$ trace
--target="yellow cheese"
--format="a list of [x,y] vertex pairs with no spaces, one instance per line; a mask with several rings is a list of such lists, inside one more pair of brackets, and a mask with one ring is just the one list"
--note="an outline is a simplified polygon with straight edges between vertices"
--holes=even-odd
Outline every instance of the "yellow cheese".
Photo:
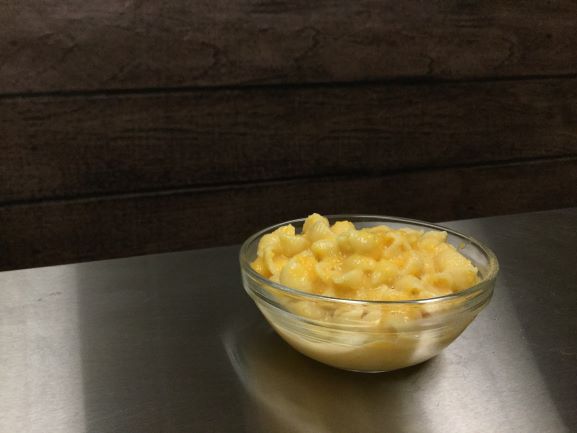
[[478,272],[471,262],[447,242],[447,233],[440,231],[420,231],[408,228],[392,229],[383,225],[369,228],[357,229],[350,221],[338,221],[331,226],[327,218],[314,213],[305,220],[302,233],[297,234],[293,225],[284,226],[261,238],[256,259],[252,264],[253,269],[262,275],[289,287],[307,292],[350,299],[392,301],[399,300],[422,299],[445,295],[463,290],[478,282]]

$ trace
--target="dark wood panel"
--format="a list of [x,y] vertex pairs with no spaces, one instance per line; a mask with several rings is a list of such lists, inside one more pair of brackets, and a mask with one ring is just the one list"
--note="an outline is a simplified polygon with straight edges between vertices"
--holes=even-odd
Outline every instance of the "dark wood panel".
[[418,85],[370,86],[204,91],[158,95],[134,95],[82,98],[23,98],[0,100],[0,203],[60,197],[169,189],[197,186],[300,177],[336,175],[381,174],[392,170],[472,164],[506,160],[577,155],[577,79],[509,82],[473,83],[448,83],[431,86]]
[[437,0],[426,2],[415,0],[304,1],[248,0],[145,0],[61,1],[3,0],[0,4],[0,93],[133,88],[372,80],[404,77],[447,78],[577,74],[577,33],[576,28],[577,4],[572,0],[542,1],[485,0],[477,1]]
[[0,270],[185,249],[239,242],[252,232],[266,225],[317,211],[324,213],[368,213],[406,216],[429,220],[443,220],[571,206],[577,205],[577,158],[492,166],[421,171],[374,177],[325,179],[269,183],[156,195],[144,195],[0,207]]

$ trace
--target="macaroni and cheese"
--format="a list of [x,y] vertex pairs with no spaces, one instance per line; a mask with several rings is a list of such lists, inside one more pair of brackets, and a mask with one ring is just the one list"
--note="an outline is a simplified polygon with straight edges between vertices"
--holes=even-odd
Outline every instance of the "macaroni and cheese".
[[357,229],[350,221],[338,221],[331,225],[326,217],[313,213],[304,222],[302,233],[297,234],[294,227],[289,224],[263,236],[258,245],[257,258],[250,264],[254,270],[271,280],[292,288],[311,293],[346,299],[391,301],[423,299],[446,295],[466,289],[479,282],[478,272],[471,262],[447,242],[447,233],[442,231],[420,231],[408,228],[393,229],[383,225]]

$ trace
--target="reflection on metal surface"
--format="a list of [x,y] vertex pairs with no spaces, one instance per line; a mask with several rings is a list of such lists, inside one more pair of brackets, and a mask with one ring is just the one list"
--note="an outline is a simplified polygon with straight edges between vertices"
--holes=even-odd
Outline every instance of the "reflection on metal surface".
[[[0,433],[80,433],[85,432],[83,392],[77,308],[77,295],[74,272],[62,272],[62,268],[49,268],[40,273],[30,270],[3,274],[0,290]],[[52,287],[50,292],[43,290],[46,286]]]
[[342,371],[319,364],[300,355],[279,339],[263,320],[248,322],[240,320],[228,326],[223,336],[223,341],[232,366],[251,397],[246,409],[246,418],[253,424],[252,428],[260,432],[322,433],[369,432],[418,432],[437,433],[456,432],[521,431],[527,426],[535,426],[535,432],[567,432],[552,402],[542,378],[526,348],[514,316],[508,316],[507,323],[492,321],[490,317],[480,317],[481,326],[477,326],[463,336],[464,342],[428,362],[407,369],[374,375]]
[[404,392],[404,383],[415,380],[426,373],[436,361],[428,362],[414,367],[385,374],[369,374],[346,372],[322,365],[299,354],[287,345],[261,321],[243,326],[238,324],[229,327],[223,338],[231,363],[252,399],[247,408],[247,417],[257,431],[274,433],[286,432],[303,433],[307,432],[328,433],[398,431],[407,420],[405,416],[418,409],[410,406],[412,397]]

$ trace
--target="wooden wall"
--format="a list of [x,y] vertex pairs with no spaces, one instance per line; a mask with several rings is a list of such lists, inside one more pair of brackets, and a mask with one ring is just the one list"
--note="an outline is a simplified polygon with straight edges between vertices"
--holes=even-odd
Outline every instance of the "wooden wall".
[[3,0],[0,21],[0,270],[235,243],[261,226],[315,211],[394,214],[436,221],[577,205],[577,3],[570,1],[379,1],[139,0],[94,2]]

